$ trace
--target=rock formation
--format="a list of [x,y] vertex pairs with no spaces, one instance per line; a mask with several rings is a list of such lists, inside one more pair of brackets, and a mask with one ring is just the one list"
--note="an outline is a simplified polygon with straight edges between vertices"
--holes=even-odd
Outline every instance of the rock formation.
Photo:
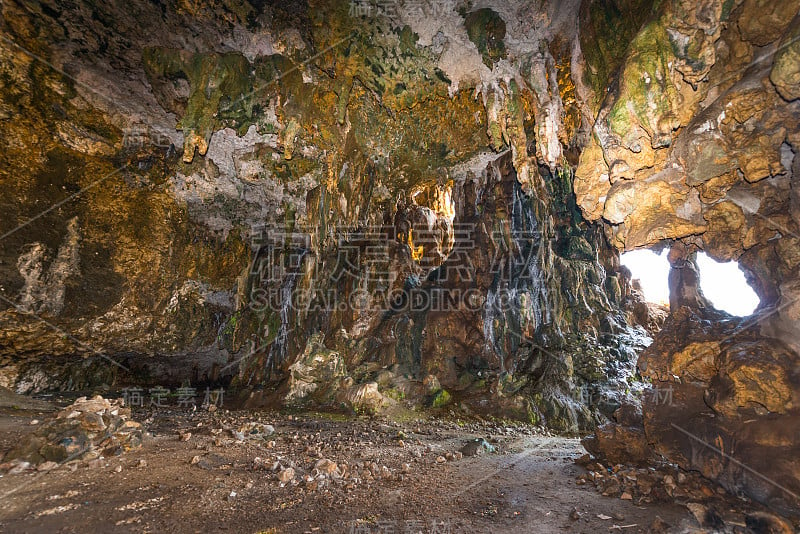
[[[795,467],[800,303],[800,73],[800,3],[795,0],[603,0],[399,3],[323,0],[289,3],[227,0],[209,5],[177,0],[148,5],[131,2],[26,2],[4,1],[0,26],[0,203],[0,385],[22,392],[110,385],[231,384],[248,406],[273,405],[373,411],[422,407],[522,418],[572,433],[601,426],[590,449],[623,460],[649,462],[657,454],[790,514],[800,508],[800,474]],[[694,257],[700,250],[719,260],[737,260],[762,301],[754,316],[739,319],[715,310],[701,292]],[[670,247],[670,316],[649,309],[619,261],[619,252],[644,247]]]
[[[572,193],[573,173],[568,153],[580,145],[580,125],[588,120],[570,68],[581,64],[573,4],[554,3],[530,19],[524,5],[475,8],[429,4],[419,11],[334,2],[292,7],[231,3],[210,9],[169,3],[157,14],[120,2],[105,6],[5,5],[7,70],[6,107],[29,118],[12,122],[5,134],[14,150],[5,152],[11,218],[2,250],[17,272],[6,272],[3,383],[23,391],[127,382],[228,381],[250,393],[249,404],[383,405],[394,399],[441,408],[453,403],[472,411],[503,414],[570,431],[593,428],[628,395],[637,352],[649,342],[648,332],[636,324],[629,290],[600,226],[584,222]],[[28,221],[37,204],[58,198],[58,188],[76,192],[76,200]],[[145,24],[160,36],[155,42],[133,29]],[[56,229],[68,219],[80,238]],[[23,195],[39,179],[50,189]],[[431,26],[428,10],[436,9],[439,22]],[[187,362],[192,372],[175,372]]]
[[40,470],[52,469],[62,463],[73,460],[94,460],[103,455],[108,456],[117,455],[141,446],[143,435],[141,424],[130,419],[131,409],[124,407],[124,402],[117,400],[110,402],[99,395],[90,399],[82,397],[44,422],[32,432],[22,437],[17,445],[3,457],[5,467],[11,465],[25,470],[28,466],[39,466]]
[[[602,101],[591,139],[576,172],[577,200],[588,220],[603,220],[609,240],[622,250],[651,245],[666,239],[679,240],[670,253],[671,316],[653,344],[639,357],[639,370],[653,387],[643,398],[643,432],[638,437],[662,455],[688,469],[696,469],[730,489],[787,511],[798,508],[799,479],[795,468],[789,466],[796,440],[783,433],[794,426],[798,337],[796,327],[798,225],[796,219],[797,153],[800,106],[788,82],[796,65],[788,66],[797,28],[798,2],[702,2],[700,7],[674,1],[633,40],[616,87]],[[700,291],[692,254],[699,249],[720,260],[738,260],[761,298],[760,307],[751,318],[736,319],[714,311]],[[589,445],[600,450],[610,427],[598,433],[598,442]]]

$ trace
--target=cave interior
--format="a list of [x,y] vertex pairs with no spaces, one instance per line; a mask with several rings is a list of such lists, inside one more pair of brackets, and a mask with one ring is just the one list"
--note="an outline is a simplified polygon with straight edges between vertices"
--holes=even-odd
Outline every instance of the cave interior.
[[[42,532],[228,529],[245,532],[424,532],[595,532],[611,527],[641,532],[796,532],[800,524],[800,1],[796,0],[221,0],[205,3],[192,0],[4,0],[0,6],[0,417],[0,530]],[[543,504],[517,504],[552,476],[552,507],[539,522]],[[164,494],[138,504],[124,499],[137,484]],[[189,487],[206,491],[179,513],[166,504],[186,497]],[[564,460],[556,474],[547,470],[548,453]],[[504,475],[503,458],[514,453],[516,473]],[[234,490],[214,470],[241,484]]]

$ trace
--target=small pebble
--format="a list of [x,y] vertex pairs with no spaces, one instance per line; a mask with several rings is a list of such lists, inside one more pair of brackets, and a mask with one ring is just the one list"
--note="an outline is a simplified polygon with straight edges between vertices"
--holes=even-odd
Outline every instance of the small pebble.
[[295,472],[293,468],[286,468],[278,474],[278,478],[282,485],[284,485],[289,482],[293,480],[295,476]]
[[60,465],[59,464],[53,461],[47,461],[37,466],[37,471],[48,471],[56,468]]

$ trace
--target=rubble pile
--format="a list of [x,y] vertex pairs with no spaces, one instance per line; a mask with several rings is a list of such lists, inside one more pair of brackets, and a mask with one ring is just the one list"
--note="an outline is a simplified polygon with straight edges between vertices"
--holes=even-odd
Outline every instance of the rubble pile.
[[[436,429],[421,423],[402,430],[400,423],[356,423],[352,435],[326,430],[331,423],[311,423],[290,415],[285,419],[272,413],[269,419],[273,425],[226,412],[211,414],[200,413],[192,415],[192,421],[198,420],[191,433],[186,429],[178,430],[178,440],[196,443],[198,453],[191,457],[189,464],[203,470],[231,469],[232,463],[218,452],[219,447],[226,448],[241,445],[252,447],[255,454],[248,469],[269,474],[279,487],[296,488],[304,492],[335,489],[349,493],[360,486],[389,482],[401,482],[412,473],[431,470],[442,464],[459,461],[468,456],[495,453],[505,449],[506,442],[518,436],[534,434],[536,429],[527,425],[518,425],[511,427],[473,423],[468,424],[439,421]],[[453,430],[484,433],[488,431],[502,437],[459,439],[451,437]],[[426,443],[432,437],[444,443]],[[347,453],[353,450],[359,451],[354,457]]]
[[[674,464],[664,463],[649,467],[636,467],[619,464],[607,465],[587,454],[574,461],[585,468],[586,472],[575,478],[578,486],[592,485],[604,496],[630,501],[639,506],[651,503],[674,502],[686,506],[700,526],[705,528],[699,532],[728,533],[765,532],[779,534],[791,534],[796,531],[788,520],[770,512],[763,507],[744,497],[734,497],[721,486],[693,471],[686,471]],[[671,526],[658,519],[650,527],[648,532],[669,532]]]
[[672,464],[663,464],[659,466],[642,468],[627,466],[621,464],[607,465],[593,459],[587,454],[575,461],[584,466],[587,471],[576,478],[576,484],[580,485],[593,484],[603,495],[631,501],[638,505],[646,503],[665,502],[682,499],[687,500],[703,500],[720,493],[726,493],[724,489],[698,474],[684,471]]
[[36,466],[40,470],[46,470],[74,460],[92,460],[105,456],[117,455],[140,446],[144,435],[141,424],[130,419],[131,413],[130,408],[125,408],[123,400],[109,400],[98,395],[91,398],[80,397],[74,403],[58,412],[53,418],[40,424],[37,429],[21,439],[19,444],[4,457],[5,462],[0,467],[14,471],[22,471]]

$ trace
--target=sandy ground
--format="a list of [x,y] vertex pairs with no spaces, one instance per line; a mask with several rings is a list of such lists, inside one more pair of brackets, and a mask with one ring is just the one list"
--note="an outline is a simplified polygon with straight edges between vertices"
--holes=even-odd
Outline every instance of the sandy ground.
[[[679,531],[691,531],[692,520],[686,508],[673,504],[634,505],[630,502],[601,496],[593,487],[575,485],[576,477],[585,471],[573,460],[584,453],[578,440],[548,436],[529,427],[487,422],[465,423],[437,420],[394,423],[368,419],[252,412],[134,411],[134,418],[142,422],[152,435],[140,448],[115,457],[92,462],[74,462],[47,472],[4,475],[0,480],[0,531],[9,533],[70,532],[187,532],[364,533],[571,532],[647,532],[657,515]],[[0,411],[0,450],[8,450],[42,413],[7,408]],[[273,424],[276,433],[264,438],[241,440],[231,431],[248,421]],[[443,460],[475,437],[487,438],[497,451]],[[322,478],[314,468],[322,457],[338,464],[337,475]],[[278,474],[290,466],[296,471],[294,480],[283,486]]]

